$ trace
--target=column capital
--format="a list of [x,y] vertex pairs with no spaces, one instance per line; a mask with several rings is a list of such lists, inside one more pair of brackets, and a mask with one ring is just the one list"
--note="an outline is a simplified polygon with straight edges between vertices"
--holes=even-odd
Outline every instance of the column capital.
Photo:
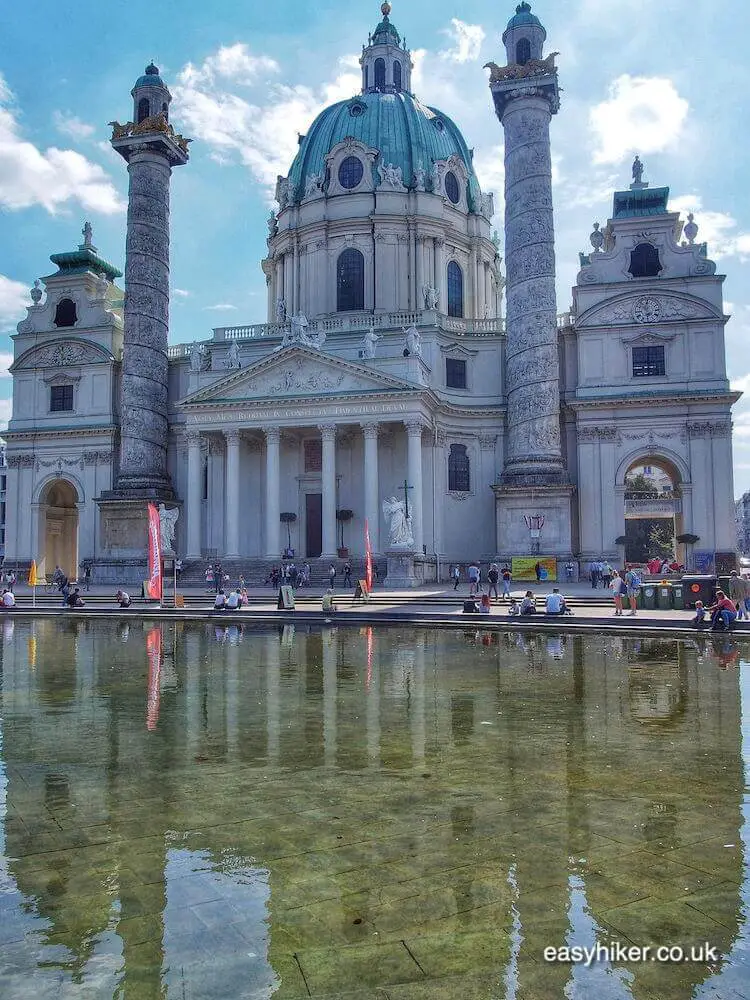
[[188,430],[185,434],[185,439],[188,447],[200,447],[201,443],[201,432],[197,430]]
[[403,423],[409,436],[420,437],[425,427],[424,421],[418,418],[410,418]]
[[382,426],[377,422],[366,422],[360,424],[365,439],[373,440],[377,440]]
[[240,429],[236,428],[230,428],[223,432],[227,444],[235,446],[240,444],[242,436]]
[[334,441],[336,436],[337,429],[337,425],[333,424],[325,424],[323,425],[318,425],[318,429],[324,441]]
[[478,438],[481,450],[494,450],[497,438],[497,435],[487,434],[480,434]]
[[281,432],[279,427],[275,426],[268,426],[261,428],[265,436],[267,444],[273,443],[278,444],[280,440]]

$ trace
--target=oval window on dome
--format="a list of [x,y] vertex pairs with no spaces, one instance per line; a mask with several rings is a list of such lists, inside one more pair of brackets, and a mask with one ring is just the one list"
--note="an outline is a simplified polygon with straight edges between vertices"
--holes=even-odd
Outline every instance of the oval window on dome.
[[366,109],[365,105],[361,103],[356,102],[350,106],[349,111],[351,117],[358,117],[365,113]]
[[448,197],[453,204],[457,204],[460,200],[460,190],[458,180],[453,172],[448,172],[445,177],[445,190]]
[[444,132],[445,126],[443,120],[439,118],[434,118],[433,123],[434,127],[440,132]]
[[339,182],[344,189],[351,189],[356,188],[363,179],[364,171],[362,162],[359,158],[352,156],[348,156],[340,163],[338,174]]

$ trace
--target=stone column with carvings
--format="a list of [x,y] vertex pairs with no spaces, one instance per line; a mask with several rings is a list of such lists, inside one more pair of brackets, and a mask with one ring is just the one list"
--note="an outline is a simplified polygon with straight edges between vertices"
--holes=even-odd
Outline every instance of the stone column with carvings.
[[379,497],[378,442],[379,424],[375,423],[362,424],[364,436],[364,484],[365,516],[367,520],[371,545],[373,552],[379,552],[379,522],[380,518]]
[[202,473],[201,436],[198,431],[187,433],[188,462],[187,479],[187,537],[186,542],[187,548],[186,559],[200,559],[201,555],[202,485],[203,478]]
[[239,545],[240,523],[240,455],[241,435],[239,430],[231,429],[224,432],[227,446],[225,472],[226,477],[225,494],[225,556],[229,558],[236,558],[240,556]]
[[331,558],[336,556],[337,549],[336,540],[336,429],[336,425],[321,425],[319,428],[322,440],[322,549],[321,558]]
[[422,437],[423,423],[417,419],[405,423],[408,443],[407,450],[408,484],[411,488],[409,499],[409,506],[412,523],[414,542],[414,550],[421,555],[423,548],[423,489],[422,466]]
[[266,558],[276,560],[280,557],[280,456],[280,431],[278,427],[268,427],[264,430],[266,441]]
[[[132,120],[141,122],[137,134],[127,127],[115,126],[111,142],[114,149],[128,163],[129,185],[126,246],[124,332],[121,389],[121,449],[117,489],[152,498],[173,498],[173,491],[167,468],[168,408],[168,371],[167,348],[169,324],[170,184],[172,168],[188,163],[187,146],[171,132],[160,128],[156,116],[167,107],[172,97],[152,65],[137,82],[133,91],[136,117]],[[142,121],[141,104],[148,103],[148,117]],[[153,120],[154,129],[144,127]]]
[[[513,47],[508,45],[509,66],[494,74],[490,83],[495,109],[505,133],[505,243],[507,258],[507,344],[505,381],[507,397],[507,447],[503,481],[509,485],[550,485],[567,482],[561,454],[558,339],[556,316],[555,265],[549,122],[559,107],[557,70],[553,68],[528,78],[518,78]],[[541,57],[541,39],[533,41]]]

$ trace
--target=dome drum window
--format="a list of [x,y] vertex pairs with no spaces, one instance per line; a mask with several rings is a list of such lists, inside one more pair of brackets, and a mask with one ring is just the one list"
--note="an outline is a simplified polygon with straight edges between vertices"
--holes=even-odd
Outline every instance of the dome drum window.
[[337,262],[337,312],[359,311],[364,309],[364,286],[365,268],[364,257],[360,251],[352,248],[343,251],[340,255]]
[[364,167],[362,162],[357,156],[348,156],[339,164],[338,175],[338,179],[341,187],[350,190],[356,188],[362,181],[364,174]]
[[448,266],[447,273],[448,315],[452,317],[463,318],[464,314],[463,291],[463,273],[457,262],[451,261]]
[[470,493],[470,461],[465,444],[451,444],[448,459],[448,491]]
[[449,199],[454,205],[458,204],[461,198],[461,194],[459,184],[455,174],[451,170],[445,175],[444,184],[446,193]]

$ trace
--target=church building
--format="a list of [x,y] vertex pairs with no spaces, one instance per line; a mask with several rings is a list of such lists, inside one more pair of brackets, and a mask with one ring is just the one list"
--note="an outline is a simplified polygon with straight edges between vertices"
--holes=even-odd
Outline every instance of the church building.
[[[382,556],[394,541],[383,508],[393,496],[408,505],[417,580],[445,579],[450,563],[533,556],[584,567],[593,557],[622,562],[627,518],[665,515],[704,552],[727,553],[734,549],[730,390],[725,365],[722,282],[693,221],[668,210],[668,187],[650,187],[636,158],[631,186],[614,193],[611,218],[592,232],[568,309],[557,311],[549,123],[561,106],[554,54],[544,57],[545,30],[527,2],[521,2],[503,34],[506,63],[490,63],[488,129],[493,109],[505,135],[505,261],[492,234],[493,196],[480,188],[470,147],[453,120],[412,93],[412,58],[383,3],[381,20],[361,51],[361,91],[325,109],[311,124],[285,177],[279,177],[262,266],[268,290],[266,323],[219,328],[199,344],[169,344],[169,185],[172,169],[189,164],[188,142],[170,122],[171,93],[152,64],[132,87],[132,121],[114,126],[112,145],[127,162],[130,181],[123,295],[119,270],[100,256],[87,223],[78,249],[51,255],[56,272],[34,283],[27,315],[14,338],[13,409],[7,437],[6,561],[22,566],[36,558],[50,574],[57,563],[70,575],[89,562],[99,582],[141,580],[145,558],[145,506],[149,500],[180,508],[174,549],[187,566],[218,558],[252,569],[294,553],[297,561],[363,556],[366,522],[373,550]],[[657,467],[673,483],[670,497],[627,499],[626,475],[645,466]]]

